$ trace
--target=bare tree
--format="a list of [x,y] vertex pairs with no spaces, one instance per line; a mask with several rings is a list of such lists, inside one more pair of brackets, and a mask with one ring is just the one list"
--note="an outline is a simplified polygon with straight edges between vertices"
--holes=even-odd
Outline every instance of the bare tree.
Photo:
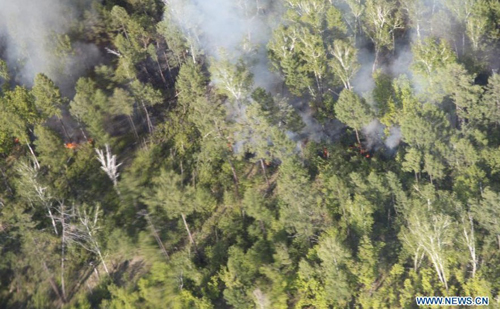
[[[117,186],[117,180],[119,175],[118,168],[122,163],[118,164],[116,162],[116,155],[112,155],[110,148],[107,143],[105,146],[105,155],[103,150],[95,149],[98,156],[98,159],[102,166],[101,167],[106,173],[113,182],[114,188],[120,197],[121,194]],[[139,215],[143,215],[146,219],[154,237],[160,247],[161,250],[168,260],[169,256],[168,253],[161,240],[157,230],[156,229],[147,210],[144,210],[139,213]]]
[[107,274],[110,274],[102,254],[101,248],[97,240],[97,232],[102,228],[98,225],[99,221],[100,209],[99,205],[95,205],[89,214],[84,208],[83,213],[78,209],[78,213],[77,215],[82,228],[83,226],[82,234],[81,232],[83,242],[82,245],[87,248],[87,250],[92,252],[98,255],[100,259]]
[[[65,225],[64,229],[65,235],[65,241],[69,244],[76,244],[82,247],[86,250],[98,256],[107,274],[109,274],[108,268],[105,262],[101,247],[98,241],[98,233],[101,228],[100,224],[100,206],[98,205],[91,207],[88,212],[83,205],[72,209],[73,213],[70,217],[76,218],[73,222],[69,221],[65,221]],[[62,212],[68,214],[64,211]]]
[[121,194],[117,186],[117,181],[120,174],[118,172],[118,168],[122,163],[117,164],[116,159],[116,155],[113,155],[108,144],[105,144],[105,151],[96,148],[95,150],[98,156],[98,160],[101,164],[101,169],[106,172],[108,176],[112,181],[115,189],[119,195]]

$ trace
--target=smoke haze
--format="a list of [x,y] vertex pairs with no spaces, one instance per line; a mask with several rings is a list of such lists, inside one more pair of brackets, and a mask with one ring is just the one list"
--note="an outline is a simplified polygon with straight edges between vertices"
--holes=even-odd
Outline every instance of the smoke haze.
[[169,3],[170,13],[174,20],[179,26],[187,37],[192,50],[201,50],[209,56],[217,59],[221,57],[221,52],[226,53],[232,62],[242,59],[249,65],[249,70],[253,73],[255,86],[271,91],[276,88],[276,83],[280,81],[277,75],[269,71],[266,49],[266,45],[271,36],[273,28],[279,24],[281,9],[276,7],[271,1],[251,1],[215,0],[208,1],[204,0],[192,0],[186,1],[174,0]]
[[[167,3],[169,8],[167,12],[180,27],[188,39],[192,52],[201,53],[216,59],[220,58],[223,49],[233,62],[242,59],[253,74],[255,86],[264,88],[274,94],[279,93],[278,87],[282,82],[281,78],[269,70],[266,48],[274,29],[282,22],[283,7],[277,7],[274,1],[216,0],[172,0]],[[460,21],[451,17],[450,12],[454,7],[449,4],[454,1],[426,0],[403,1],[403,9],[412,21],[412,28],[407,29],[394,44],[394,49],[391,56],[379,59],[377,68],[394,78],[404,74],[411,79],[416,91],[421,87],[417,77],[412,75],[411,68],[413,57],[411,46],[428,37],[442,38],[456,43],[457,39],[453,34],[455,28],[460,27]],[[352,81],[354,91],[369,101],[376,110],[370,97],[375,85],[373,77],[373,65],[375,58],[373,44],[369,39],[360,37],[357,41],[358,57],[360,68]],[[331,141],[330,136],[337,136],[338,125],[328,128],[318,123],[308,106],[308,102],[299,98],[289,100],[300,114],[306,126],[301,133],[315,140]],[[378,122],[367,125],[364,130],[367,148],[383,146],[390,149],[397,147],[402,137],[399,128],[390,128],[388,137],[384,132],[384,126]],[[336,3],[346,16],[350,14],[348,5]],[[454,50],[458,54],[464,51],[455,43]],[[461,3],[457,0],[453,3]]]
[[[27,85],[32,85],[35,74],[44,73],[52,79],[64,90],[70,88],[83,71],[95,62],[99,55],[97,47],[91,44],[77,43],[70,47],[69,43],[63,37],[68,32],[78,15],[73,1],[59,0],[0,0],[0,50],[7,62],[16,82]],[[82,0],[79,4],[90,4],[90,0]]]

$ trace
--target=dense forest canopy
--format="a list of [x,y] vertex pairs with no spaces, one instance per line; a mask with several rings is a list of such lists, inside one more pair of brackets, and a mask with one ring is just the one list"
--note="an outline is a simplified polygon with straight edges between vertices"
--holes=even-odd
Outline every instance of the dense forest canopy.
[[416,308],[415,296],[486,296],[492,307],[500,307],[500,4],[496,0],[0,0],[0,308],[126,309],[131,308],[233,308],[237,309]]

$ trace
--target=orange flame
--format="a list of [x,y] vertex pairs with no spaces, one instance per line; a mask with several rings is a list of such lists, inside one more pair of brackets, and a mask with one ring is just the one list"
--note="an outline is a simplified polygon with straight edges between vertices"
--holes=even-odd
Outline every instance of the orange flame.
[[323,155],[325,159],[328,158],[329,158],[329,152],[327,148],[325,146],[323,149]]

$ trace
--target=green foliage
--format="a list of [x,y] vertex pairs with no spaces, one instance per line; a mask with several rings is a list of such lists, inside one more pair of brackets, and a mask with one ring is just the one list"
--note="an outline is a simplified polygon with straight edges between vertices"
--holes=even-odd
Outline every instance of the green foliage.
[[358,71],[360,66],[357,60],[357,51],[355,47],[351,42],[347,42],[342,40],[336,40],[333,45],[333,49],[330,50],[334,58],[330,62],[334,73],[336,78],[340,79],[346,89],[351,89],[351,81],[355,75]]
[[89,131],[94,137],[105,140],[107,139],[107,134],[104,128],[104,118],[108,108],[106,96],[102,90],[98,89],[96,83],[92,80],[88,78],[80,78],[75,86],[76,92],[74,99],[70,102],[70,108],[71,114],[75,116],[80,121],[84,123]]
[[216,82],[217,88],[221,94],[225,95],[231,99],[237,101],[244,99],[249,96],[253,82],[252,75],[248,70],[243,61],[241,60],[234,64],[227,57],[215,62],[211,66],[211,79]]
[[397,29],[402,28],[402,12],[400,11],[396,1],[390,0],[368,0],[365,7],[363,29],[367,35],[373,42],[375,45],[376,50],[380,51],[381,49],[386,48],[390,50],[394,48],[394,33]]
[[[258,308],[263,309],[414,308],[416,295],[490,296],[491,307],[499,307],[500,275],[500,77],[494,70],[499,40],[500,3],[488,0],[413,0],[339,0],[221,1],[215,7],[196,1],[124,0],[80,1],[48,24],[58,26],[47,36],[52,45],[39,44],[39,50],[20,45],[29,29],[16,27],[0,50],[0,308],[122,308],[169,309]],[[96,48],[100,51],[98,64],[91,57]],[[104,159],[95,151],[104,149]],[[12,21],[4,21],[9,32]]]
[[[479,202],[474,202],[472,209],[475,215],[476,219],[480,224],[484,228],[493,236],[497,237],[500,235],[500,231],[498,223],[498,214],[500,210],[498,206],[498,202],[500,195],[494,191],[493,192],[490,188],[486,188]],[[499,239],[499,247],[500,245],[500,237]]]
[[35,97],[35,104],[40,112],[41,117],[46,118],[51,118],[52,116],[56,116],[60,117],[61,113],[60,109],[62,104],[62,100],[60,92],[58,88],[53,81],[46,76],[42,74],[38,74],[35,79],[33,88],[32,89],[33,96]]
[[437,40],[433,38],[428,38],[412,46],[412,51],[414,55],[413,66],[414,73],[420,74],[427,78],[429,78],[431,83],[438,69],[443,68],[447,65],[456,61],[456,56],[448,42],[444,40]]
[[[348,89],[344,89],[340,94],[339,99],[335,105],[335,114],[338,119],[352,128],[357,132],[367,125],[373,120],[372,113],[369,106],[364,99],[361,98],[356,94],[352,91]],[[358,144],[359,142],[359,136],[358,138]]]
[[176,81],[176,89],[178,92],[178,100],[179,104],[183,106],[185,110],[193,105],[198,98],[203,97],[206,91],[205,89],[207,81],[206,77],[203,74],[200,67],[189,62],[183,65],[180,69],[179,74]]
[[434,105],[426,102],[421,108],[407,114],[403,120],[402,118],[401,128],[404,140],[408,144],[413,147],[424,150],[434,152],[445,152],[446,145],[448,144],[450,136],[450,124],[444,112],[439,109]]
[[32,125],[38,122],[40,118],[40,116],[36,108],[35,99],[28,89],[20,86],[16,86],[15,89],[5,93],[4,95],[2,104],[5,109],[5,113],[10,113],[19,117],[21,121],[27,125]]
[[115,88],[113,94],[109,100],[110,108],[110,112],[115,115],[127,115],[131,116],[134,112],[134,103],[135,103],[134,99],[129,92],[123,89],[119,88]]
[[63,146],[63,142],[60,137],[54,131],[47,127],[38,124],[35,128],[34,133],[37,139],[34,143],[39,154],[38,158],[39,158],[41,164],[46,166],[50,168],[50,170],[55,172],[60,171],[63,169],[69,156],[65,150]]
[[327,223],[324,216],[325,209],[318,203],[306,171],[295,161],[288,159],[282,163],[277,189],[281,201],[280,210],[280,216],[283,226],[289,229],[290,233],[294,234],[298,237],[306,239],[312,237],[317,231],[322,229]]
[[349,251],[345,249],[337,232],[333,228],[324,233],[316,249],[316,253],[319,259],[321,260],[319,273],[323,278],[324,286],[328,302],[341,306],[346,306],[353,294],[351,287],[349,285],[349,278],[350,274],[348,268],[351,257]]

